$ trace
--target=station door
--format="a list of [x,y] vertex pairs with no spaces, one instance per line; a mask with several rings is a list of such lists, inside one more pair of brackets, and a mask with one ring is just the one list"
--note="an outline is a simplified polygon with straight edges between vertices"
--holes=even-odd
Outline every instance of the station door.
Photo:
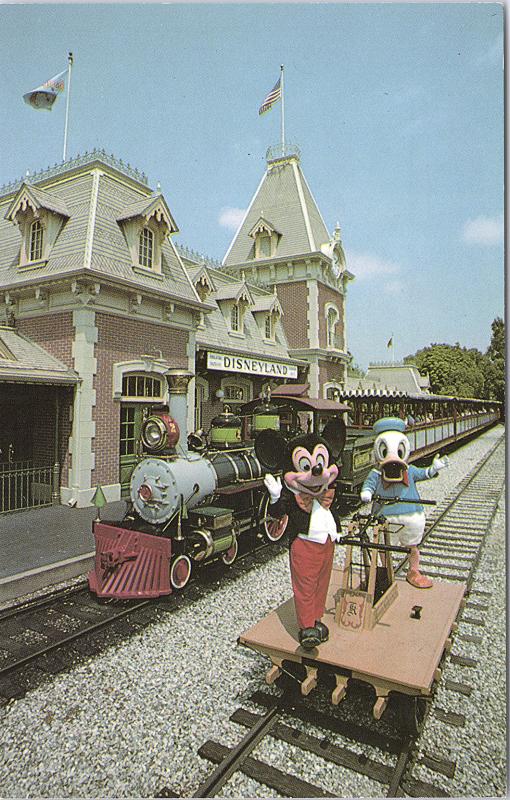
[[137,462],[137,446],[139,439],[142,422],[151,406],[138,403],[134,404],[122,403],[121,407],[120,424],[120,463],[119,467],[121,490],[121,498],[129,497],[130,480],[131,474]]

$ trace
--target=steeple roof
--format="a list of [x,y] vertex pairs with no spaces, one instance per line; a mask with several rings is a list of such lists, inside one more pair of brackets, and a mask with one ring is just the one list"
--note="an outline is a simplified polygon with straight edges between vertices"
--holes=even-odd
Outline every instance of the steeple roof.
[[314,252],[320,252],[322,246],[330,240],[330,236],[316,203],[306,181],[297,155],[292,155],[268,162],[267,170],[251,202],[243,220],[222,263],[226,267],[254,260],[255,254],[253,232],[257,222],[263,219],[279,234],[273,258],[287,258]]

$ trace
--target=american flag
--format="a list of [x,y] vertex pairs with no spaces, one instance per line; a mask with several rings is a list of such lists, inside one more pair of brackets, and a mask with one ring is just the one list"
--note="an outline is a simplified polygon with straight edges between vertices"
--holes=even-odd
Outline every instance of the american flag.
[[273,88],[267,96],[263,102],[259,109],[259,115],[261,115],[268,111],[281,97],[281,75]]

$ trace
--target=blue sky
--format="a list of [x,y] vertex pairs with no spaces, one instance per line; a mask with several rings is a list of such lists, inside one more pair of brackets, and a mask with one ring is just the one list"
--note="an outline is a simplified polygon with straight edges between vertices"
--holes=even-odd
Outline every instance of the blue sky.
[[491,3],[415,4],[189,4],[157,5],[0,5],[0,59],[3,120],[0,154],[0,184],[57,163],[62,157],[65,97],[60,97],[51,112],[35,111],[22,102],[22,95],[67,67],[67,51],[74,52],[68,158],[98,146],[144,171],[155,188],[158,180],[181,231],[176,241],[219,259],[226,253],[242,210],[247,207],[264,172],[266,148],[280,140],[280,106],[259,118],[257,110],[285,64],[285,138],[301,147],[302,168],[330,232],[339,220],[349,268],[356,276],[347,298],[347,343],[357,363],[388,359],[387,341],[393,333],[395,360],[435,341],[487,349],[492,319],[504,313],[503,213],[503,6]]

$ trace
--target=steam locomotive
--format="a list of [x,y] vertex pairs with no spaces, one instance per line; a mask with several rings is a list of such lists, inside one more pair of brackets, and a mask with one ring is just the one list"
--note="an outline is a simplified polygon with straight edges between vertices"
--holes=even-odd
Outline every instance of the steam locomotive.
[[[282,423],[289,433],[299,430],[299,411],[293,398],[288,398],[284,406],[293,413],[282,421],[280,409],[265,402],[242,417],[224,411],[213,420],[208,442],[199,434],[190,434],[183,456],[176,453],[181,431],[165,406],[155,407],[142,425],[141,442],[144,456],[132,472],[130,486],[131,508],[121,522],[94,521],[93,528],[96,548],[94,569],[88,575],[90,589],[99,596],[126,599],[155,597],[182,590],[188,582],[194,567],[218,559],[231,566],[237,556],[241,537],[263,538],[273,543],[280,540],[284,532],[282,525],[268,515],[269,497],[263,484],[264,470],[255,452],[254,439],[261,430],[278,429]],[[308,426],[324,424],[324,415],[345,435],[345,425],[340,415],[347,407],[331,400],[315,401],[307,399],[297,403],[307,411]]]

